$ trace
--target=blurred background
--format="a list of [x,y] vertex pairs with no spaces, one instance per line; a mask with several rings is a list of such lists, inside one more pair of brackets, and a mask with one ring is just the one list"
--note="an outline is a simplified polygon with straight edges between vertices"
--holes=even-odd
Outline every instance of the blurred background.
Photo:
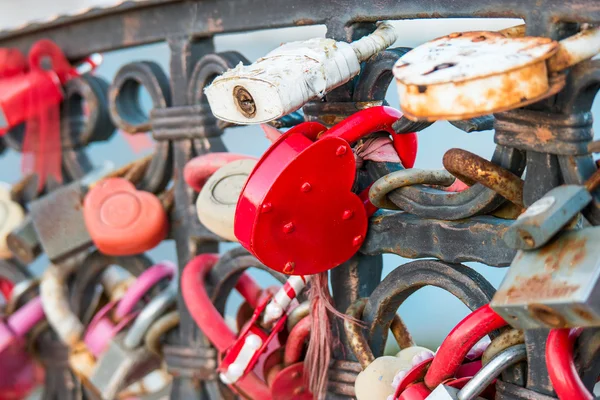
[[[428,287],[420,290],[403,304],[399,312],[418,344],[435,350],[456,323],[468,313],[468,309],[457,299],[440,289]],[[458,130],[446,122],[438,122],[419,134],[420,147],[415,168],[441,169],[443,153],[453,147],[461,147],[489,159],[494,151],[493,131],[479,132],[468,134]],[[236,50],[252,62],[284,42],[325,36],[326,30],[324,26],[299,27],[234,34],[219,35],[215,37],[216,51]],[[399,38],[394,47],[414,47],[428,40],[456,31],[479,30],[495,30],[521,24],[521,19],[453,19],[449,20],[406,20],[393,22],[399,33]],[[11,29],[30,21],[46,19],[56,14],[73,13],[89,7],[110,5],[116,2],[108,0],[55,0],[51,2],[40,0],[0,0],[0,29]],[[117,132],[110,141],[88,146],[89,155],[96,166],[108,159],[119,166],[152,152],[152,140],[147,134],[145,140],[137,138],[133,141],[121,132]],[[168,75],[169,54],[166,44],[161,43],[152,45],[105,53],[104,63],[97,69],[97,74],[110,82],[120,67],[132,61],[150,60],[159,63]],[[230,151],[260,156],[269,144],[259,126],[228,129],[223,139]],[[20,155],[8,149],[0,158],[0,181],[12,183],[19,179],[20,169]],[[506,270],[473,263],[468,264],[484,276],[496,287],[501,283]],[[149,255],[156,261],[167,259],[175,261],[175,248],[173,242],[164,242]],[[394,255],[384,255],[384,276],[398,266],[410,261]],[[395,84],[391,83],[387,99],[391,106],[399,107]],[[36,273],[41,273],[47,265],[47,260],[40,259],[32,267]],[[231,298],[228,305],[230,312],[239,302],[239,298]],[[264,281],[271,279],[267,275],[254,271],[256,277]],[[235,244],[221,245],[221,251],[232,248]],[[148,110],[151,104],[146,94],[141,93],[145,98]],[[595,113],[599,111],[597,102],[594,107]]]

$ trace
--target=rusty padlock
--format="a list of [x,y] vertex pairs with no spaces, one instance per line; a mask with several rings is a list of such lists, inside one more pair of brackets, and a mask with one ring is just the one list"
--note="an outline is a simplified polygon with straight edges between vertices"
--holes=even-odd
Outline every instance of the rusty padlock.
[[600,239],[600,227],[588,227],[583,229],[563,232],[554,240],[537,250],[520,250],[515,257],[511,266],[490,304],[493,309],[502,316],[513,326],[520,329],[578,327],[583,326],[598,326],[600,322],[600,309],[596,300],[599,269],[598,260],[600,256],[600,248],[597,244]]
[[356,175],[356,165],[352,150],[349,144],[369,134],[384,130],[393,136],[395,148],[404,166],[412,167],[416,154],[416,134],[398,135],[390,126],[402,116],[399,112],[389,107],[377,106],[357,112],[328,130],[321,124],[309,122],[298,125],[284,133],[263,155],[248,179],[237,204],[234,229],[235,235],[243,246],[270,268],[290,275],[310,275],[333,268],[349,259],[360,247],[367,231],[367,215],[376,209],[369,204],[366,211],[364,201],[351,191]]
[[457,120],[475,117],[520,107],[537,102],[559,92],[565,85],[564,70],[582,61],[594,57],[600,50],[600,29],[591,28],[559,42],[543,37],[506,37],[503,33],[484,31],[454,33],[431,41],[415,48],[399,59],[393,68],[403,112],[412,120]]
[[11,231],[21,224],[24,218],[24,212],[21,206],[11,199],[10,186],[4,183],[0,182],[0,258],[6,259],[12,257],[12,254],[7,244],[7,237]]

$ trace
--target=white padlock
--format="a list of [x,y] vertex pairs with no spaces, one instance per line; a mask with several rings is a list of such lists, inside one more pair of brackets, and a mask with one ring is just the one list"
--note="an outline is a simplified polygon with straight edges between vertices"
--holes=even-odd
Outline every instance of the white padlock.
[[382,22],[374,32],[352,43],[338,42],[332,39],[316,38],[301,42],[293,42],[285,44],[269,53],[252,64],[245,66],[241,64],[217,77],[205,90],[213,114],[220,119],[238,124],[254,124],[266,122],[282,117],[300,108],[310,100],[323,97],[329,91],[349,81],[360,72],[360,63],[394,43],[397,37],[395,30],[390,24]]
[[385,399],[394,393],[394,389],[392,385],[394,378],[398,371],[406,366],[406,362],[402,359],[392,356],[383,356],[377,358],[362,371],[358,375],[355,382],[355,395],[357,400]]
[[7,245],[6,239],[9,233],[19,225],[20,225],[24,218],[24,212],[21,206],[12,200],[10,194],[10,185],[0,181],[0,259],[7,259],[12,257],[12,254]]
[[233,242],[238,242],[234,234],[234,220],[236,207],[239,197],[247,179],[258,161],[251,159],[244,159],[231,162],[222,167],[211,176],[203,187],[198,196],[196,203],[197,214],[199,219],[206,228],[218,235]]

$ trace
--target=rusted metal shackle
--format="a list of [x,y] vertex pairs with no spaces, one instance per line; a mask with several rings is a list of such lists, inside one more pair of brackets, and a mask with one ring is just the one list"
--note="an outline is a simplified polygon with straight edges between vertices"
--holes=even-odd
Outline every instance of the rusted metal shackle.
[[[362,298],[357,300],[349,306],[346,312],[347,315],[358,321],[354,321],[350,319],[344,320],[344,327],[349,344],[353,352],[363,369],[365,368],[376,359],[368,344],[363,332],[363,327],[360,323],[364,309],[368,300],[367,298]],[[415,345],[413,340],[407,328],[401,318],[396,314],[390,326],[390,329],[401,350]]]
[[477,155],[462,149],[454,148],[449,150],[444,154],[443,161],[444,168],[457,178],[469,185],[479,183],[486,187],[491,189],[518,206],[523,208],[523,191],[524,181],[516,175],[509,171]]

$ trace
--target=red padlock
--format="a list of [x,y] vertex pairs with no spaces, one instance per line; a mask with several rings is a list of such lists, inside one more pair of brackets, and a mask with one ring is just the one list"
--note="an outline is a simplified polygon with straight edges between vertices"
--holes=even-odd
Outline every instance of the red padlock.
[[[424,400],[432,390],[441,384],[453,385],[454,384],[461,385],[467,377],[460,378],[459,382],[453,382],[470,349],[482,338],[495,330],[507,325],[507,323],[487,305],[474,311],[461,321],[447,336],[433,358],[425,361],[413,367],[401,381],[394,394],[394,399],[407,400]],[[422,378],[424,382],[419,382]],[[415,385],[419,386],[410,388]]]
[[416,134],[396,134],[391,126],[403,115],[395,109],[383,106],[376,106],[356,113],[328,130],[323,125],[312,122],[303,123],[287,131],[264,154],[249,177],[237,204],[234,231],[241,244],[266,265],[277,271],[292,275],[309,275],[328,270],[346,261],[360,248],[367,232],[367,216],[374,208],[367,211],[363,200],[351,191],[356,173],[356,164],[350,144],[369,134],[380,131],[386,131],[392,134],[394,145],[404,166],[412,168],[416,155]]
[[169,227],[167,215],[159,199],[152,193],[137,190],[133,184],[124,178],[109,178],[98,183],[86,194],[83,207],[84,220],[88,231],[94,243],[103,254],[119,256],[138,254],[154,248],[166,237]]
[[[221,355],[226,354],[234,344],[238,342],[238,338],[227,325],[222,316],[214,306],[206,290],[204,283],[208,273],[218,260],[218,254],[202,254],[191,260],[183,270],[181,278],[181,291],[188,310],[196,323]],[[255,373],[251,372],[242,377],[229,387],[249,398],[271,400],[271,393],[264,381],[260,380]],[[266,306],[264,299],[259,306]]]
[[[34,116],[46,111],[50,107],[55,107],[61,102],[64,96],[62,86],[73,74],[73,69],[61,50],[54,42],[45,39],[37,42],[33,45],[28,55],[29,67],[28,73],[23,67],[20,73],[11,72],[10,76],[0,79],[0,132],[5,133],[12,128]],[[25,67],[21,61],[22,55],[13,52],[8,56],[15,57],[14,63],[20,66]],[[43,64],[47,59],[50,69],[45,69]]]
[[571,329],[552,329],[549,334],[546,345],[546,363],[550,379],[553,387],[557,395],[560,400],[592,400],[594,397],[583,383],[575,367],[573,350],[575,342],[582,330],[581,328]]
[[307,316],[298,322],[290,332],[286,342],[283,360],[283,368],[275,376],[271,384],[271,391],[273,400],[312,400],[315,396],[308,390],[304,374],[304,366],[301,358],[305,341],[309,337],[311,328],[311,317]]

